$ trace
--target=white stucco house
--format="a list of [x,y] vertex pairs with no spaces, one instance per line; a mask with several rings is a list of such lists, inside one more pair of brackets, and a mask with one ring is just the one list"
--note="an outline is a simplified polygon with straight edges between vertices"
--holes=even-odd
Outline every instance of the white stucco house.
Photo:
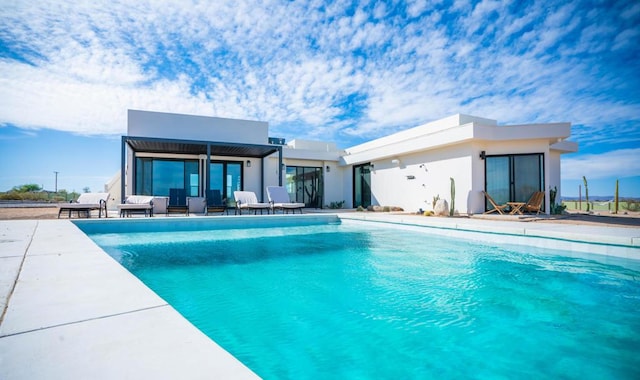
[[122,137],[121,180],[111,181],[109,191],[118,201],[131,194],[167,196],[170,188],[185,188],[190,197],[202,197],[210,189],[219,189],[225,198],[232,200],[234,190],[254,191],[259,199],[266,200],[265,186],[281,185],[286,187],[292,200],[317,209],[342,200],[345,208],[374,205],[402,207],[405,211],[430,210],[436,196],[451,202],[451,177],[455,183],[455,208],[461,214],[483,213],[488,208],[481,191],[487,191],[497,202],[526,201],[535,190],[546,192],[544,211],[549,210],[549,190],[555,188],[560,191],[560,157],[564,153],[577,151],[577,144],[567,140],[571,131],[570,123],[499,125],[496,120],[458,114],[345,149],[340,149],[332,142],[297,140],[287,142],[269,136],[268,123],[264,122],[133,110],[128,110],[128,134]]

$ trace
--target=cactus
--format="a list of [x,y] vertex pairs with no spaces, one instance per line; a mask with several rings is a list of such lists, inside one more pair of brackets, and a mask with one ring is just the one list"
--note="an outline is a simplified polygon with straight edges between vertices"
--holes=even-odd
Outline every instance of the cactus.
[[585,188],[586,209],[587,213],[588,212],[590,211],[589,196],[588,189],[588,185],[587,180],[585,176],[583,176],[583,180]]
[[618,198],[619,192],[619,180],[616,180],[615,192],[614,199],[614,214],[617,214],[619,209],[619,196]]
[[454,216],[455,206],[455,182],[453,178],[451,177],[450,176],[451,186],[451,199],[450,212],[450,216]]

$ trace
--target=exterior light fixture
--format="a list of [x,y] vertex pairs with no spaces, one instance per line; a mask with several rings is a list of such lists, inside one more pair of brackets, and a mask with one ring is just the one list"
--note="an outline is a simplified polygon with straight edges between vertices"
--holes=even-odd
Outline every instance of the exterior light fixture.
[[479,156],[481,160],[484,160],[486,157],[486,153],[484,150],[480,152],[480,156]]
[[330,166],[327,165],[326,168],[326,172],[330,172]]
[[251,167],[251,161],[249,160],[246,161],[246,166],[249,167]]

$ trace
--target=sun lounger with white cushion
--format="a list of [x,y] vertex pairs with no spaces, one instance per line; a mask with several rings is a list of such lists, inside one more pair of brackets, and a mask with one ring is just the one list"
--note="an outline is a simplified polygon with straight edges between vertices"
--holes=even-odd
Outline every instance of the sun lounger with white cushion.
[[131,195],[126,198],[125,203],[117,205],[117,207],[120,211],[120,217],[129,216],[133,213],[144,213],[145,216],[153,216],[153,196],[135,195]]
[[285,187],[279,186],[268,186],[267,191],[268,197],[274,211],[278,208],[284,212],[288,212],[290,210],[295,214],[295,210],[299,210],[300,213],[302,213],[302,209],[306,205],[303,203],[291,202],[289,195]]
[[68,211],[68,217],[71,217],[72,212],[76,212],[79,218],[82,212],[88,219],[91,215],[91,210],[99,210],[98,218],[102,217],[102,211],[104,210],[105,219],[107,216],[107,202],[109,197],[109,193],[84,193],[79,196],[76,202],[64,203],[59,204],[58,218],[60,218],[61,213],[64,211]]
[[259,209],[262,215],[263,210],[267,210],[268,213],[271,208],[271,203],[263,203],[259,202],[255,193],[250,191],[234,191],[234,198],[236,202],[236,209],[241,215],[243,210],[253,210],[255,215]]

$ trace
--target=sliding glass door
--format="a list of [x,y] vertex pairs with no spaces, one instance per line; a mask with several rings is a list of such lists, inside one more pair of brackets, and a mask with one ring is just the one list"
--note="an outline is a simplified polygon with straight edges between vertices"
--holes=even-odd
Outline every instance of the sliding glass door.
[[290,199],[294,202],[304,203],[306,207],[322,208],[322,198],[323,180],[321,167],[311,167],[287,166],[285,177],[285,186],[289,195]]
[[371,205],[371,171],[372,165],[368,163],[367,164],[359,165],[353,167],[354,188],[353,203],[354,207],[361,206],[365,208]]
[[[497,203],[502,204],[509,202],[526,202],[535,191],[544,191],[544,154],[538,154],[503,155],[493,156],[487,156],[485,160],[485,187],[486,191]],[[485,207],[486,211],[491,208],[487,201]]]
[[209,173],[210,185],[210,190],[219,190],[223,197],[229,200],[233,200],[233,192],[242,190],[242,162],[215,161],[210,163],[210,169]]

